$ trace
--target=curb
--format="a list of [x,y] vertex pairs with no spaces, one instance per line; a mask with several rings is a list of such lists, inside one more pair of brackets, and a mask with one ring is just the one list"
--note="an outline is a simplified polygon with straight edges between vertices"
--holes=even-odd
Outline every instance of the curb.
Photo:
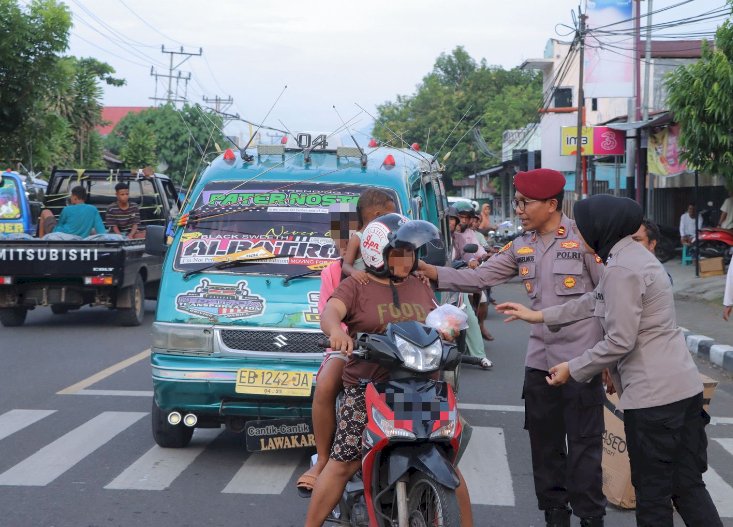
[[695,334],[691,331],[685,328],[680,328],[685,336],[687,346],[691,354],[705,359],[721,368],[729,373],[733,373],[733,346],[717,343],[711,338],[704,335]]

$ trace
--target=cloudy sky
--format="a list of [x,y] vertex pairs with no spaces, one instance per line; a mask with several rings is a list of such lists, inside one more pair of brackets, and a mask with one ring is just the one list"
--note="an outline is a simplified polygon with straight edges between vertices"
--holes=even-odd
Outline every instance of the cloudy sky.
[[[548,38],[570,39],[561,24],[573,25],[571,11],[578,8],[578,0],[516,0],[508,3],[495,0],[452,0],[448,1],[374,0],[359,3],[347,0],[259,0],[66,0],[74,15],[70,53],[79,56],[94,56],[111,64],[128,83],[124,88],[105,87],[104,104],[119,106],[148,106],[156,92],[156,83],[150,70],[167,75],[170,55],[161,53],[161,48],[197,52],[202,47],[203,56],[190,58],[180,68],[184,75],[191,73],[187,96],[192,102],[203,102],[201,97],[232,96],[235,104],[228,110],[252,121],[261,121],[285,85],[289,86],[266,122],[277,127],[281,119],[290,130],[333,130],[340,123],[331,106],[335,105],[345,119],[359,112],[356,102],[372,112],[377,104],[414,91],[423,76],[430,71],[437,56],[462,44],[474,58],[511,69],[527,58],[541,57]],[[672,6],[654,17],[654,23],[684,19],[725,5],[724,0],[654,0],[654,10]],[[675,34],[691,31],[712,31],[720,22],[720,18],[674,29]],[[157,95],[162,97],[168,86],[162,77],[157,83]],[[357,128],[368,125],[369,116],[362,116]],[[176,55],[174,64],[184,57]],[[178,92],[183,97],[183,83]],[[643,13],[648,2],[642,2]]]

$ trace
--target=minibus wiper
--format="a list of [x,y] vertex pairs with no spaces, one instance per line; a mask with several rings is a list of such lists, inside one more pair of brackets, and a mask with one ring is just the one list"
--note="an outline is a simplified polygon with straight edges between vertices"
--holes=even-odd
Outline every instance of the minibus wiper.
[[315,270],[310,270],[306,272],[298,274],[288,276],[283,279],[283,285],[285,285],[289,282],[295,279],[321,273],[322,269],[313,269]]
[[183,279],[187,279],[189,277],[211,269],[216,270],[220,270],[241,265],[252,263],[259,263],[263,260],[267,260],[276,258],[279,256],[274,255],[272,256],[253,259],[238,259],[226,261],[216,262],[212,264],[209,264],[200,268],[189,271],[183,274]]

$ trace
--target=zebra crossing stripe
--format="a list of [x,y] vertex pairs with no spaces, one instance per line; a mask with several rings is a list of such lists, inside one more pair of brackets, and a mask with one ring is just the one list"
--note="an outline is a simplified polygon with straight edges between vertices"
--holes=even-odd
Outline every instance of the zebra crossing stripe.
[[46,446],[0,475],[0,485],[35,486],[45,486],[51,482],[120,433],[140,419],[148,414],[144,412],[104,412],[95,417]]
[[[733,487],[723,480],[723,479],[712,467],[708,467],[708,470],[703,474],[703,478],[713,501],[715,504],[720,516],[728,518],[733,517]],[[729,453],[733,455],[733,438],[711,438],[718,443]]]
[[291,450],[283,450],[272,452],[257,452],[251,453],[242,466],[222,492],[234,494],[281,494],[291,479],[294,472],[303,460],[305,453],[301,448]]
[[14,409],[0,415],[0,440],[1,440],[17,432],[54,413],[56,410],[34,410]]
[[503,428],[493,427],[473,427],[471,438],[459,465],[462,474],[466,481],[472,503],[478,505],[515,506],[515,499],[511,474],[508,459]]
[[182,449],[162,448],[156,445],[126,469],[104,488],[119,490],[164,490],[170,487],[174,480],[205,450],[206,446],[221,433],[223,429],[196,429],[190,446]]

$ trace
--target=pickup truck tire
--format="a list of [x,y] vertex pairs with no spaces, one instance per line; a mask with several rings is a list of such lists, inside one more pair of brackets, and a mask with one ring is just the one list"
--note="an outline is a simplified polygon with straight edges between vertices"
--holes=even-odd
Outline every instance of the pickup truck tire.
[[6,308],[0,309],[0,323],[5,327],[15,327],[23,325],[27,314],[27,308],[21,307],[16,307],[12,308]]
[[52,306],[51,304],[51,309],[52,313],[56,315],[60,315],[67,314],[69,310],[67,306],[59,304],[53,304]]
[[144,284],[140,275],[138,275],[133,285],[123,289],[120,292],[121,295],[129,294],[131,307],[118,309],[118,320],[121,326],[138,326],[142,324],[144,317],[144,303],[145,299],[144,292]]
[[175,426],[168,423],[166,414],[162,411],[153,399],[152,408],[152,429],[154,440],[160,447],[167,448],[184,448],[190,443],[194,429],[193,427],[188,427],[181,423]]

